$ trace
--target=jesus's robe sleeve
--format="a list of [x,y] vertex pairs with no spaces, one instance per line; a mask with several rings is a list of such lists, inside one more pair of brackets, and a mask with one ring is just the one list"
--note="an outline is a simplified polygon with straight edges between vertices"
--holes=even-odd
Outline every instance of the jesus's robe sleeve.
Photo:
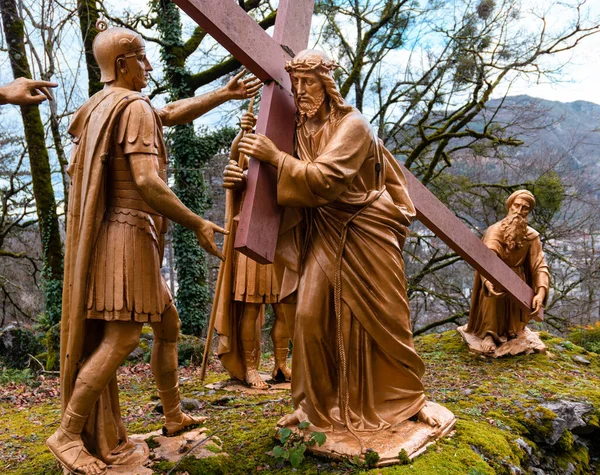
[[368,155],[373,143],[371,131],[365,118],[357,113],[350,113],[339,122],[323,149],[314,157],[303,157],[299,160],[282,152],[278,167],[278,177],[277,192],[278,202],[281,206],[298,207],[316,207],[325,205],[335,200],[349,187]]

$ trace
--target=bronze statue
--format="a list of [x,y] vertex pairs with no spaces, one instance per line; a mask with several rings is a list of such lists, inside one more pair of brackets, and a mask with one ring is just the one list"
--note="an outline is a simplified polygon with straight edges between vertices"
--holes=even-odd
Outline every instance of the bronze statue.
[[[476,273],[472,294],[471,306],[468,326],[459,329],[471,336],[469,343],[474,350],[482,353],[493,354],[503,345],[523,334],[529,321],[536,318],[548,298],[550,277],[538,232],[528,226],[528,216],[535,206],[536,202],[534,195],[527,190],[518,190],[511,194],[505,203],[508,213],[504,219],[488,228],[483,237],[483,242],[503,260],[522,279],[534,289],[535,295],[533,299],[531,312],[522,310],[504,291],[494,288],[493,284],[478,273]],[[510,354],[516,354],[514,348]],[[472,336],[478,339],[473,341]]]
[[[286,266],[280,298],[297,299],[297,305],[293,325],[292,381],[293,413],[282,418],[279,425],[292,427],[305,420],[318,430],[330,431],[331,453],[361,454],[374,435],[383,434],[387,448],[399,425],[414,416],[431,430],[429,442],[454,425],[454,418],[448,410],[426,400],[421,379],[425,367],[413,346],[402,251],[408,227],[416,213],[406,189],[405,179],[396,161],[371,130],[367,119],[341,97],[333,78],[333,71],[338,66],[320,51],[304,50],[288,63],[298,113],[294,156],[282,152],[265,135],[249,134],[240,139],[239,151],[277,167],[277,201],[286,207],[279,241],[276,259],[282,259]],[[396,458],[399,450],[396,445],[395,453],[386,456]],[[418,453],[412,446],[408,455]]]
[[[289,340],[284,311],[285,304],[279,302],[280,286],[283,275],[283,267],[277,263],[263,265],[234,250],[231,246],[225,246],[230,251],[221,265],[219,285],[222,287],[214,293],[220,297],[216,300],[216,319],[215,326],[220,336],[218,352],[220,360],[231,376],[247,383],[251,388],[265,389],[269,386],[258,373],[260,358],[260,330],[264,321],[264,306],[271,303],[275,317],[271,333],[274,349],[275,365],[271,376],[275,380],[290,381],[291,371],[287,365]],[[245,133],[252,130],[256,122],[255,116],[249,111],[242,119],[241,131],[232,144],[229,163],[224,172],[224,187],[229,190],[227,194],[227,221],[232,221],[230,235],[225,239],[234,240],[236,224],[234,220],[242,205],[246,178],[244,172],[248,165],[248,157],[239,153],[238,144]]]
[[8,104],[19,105],[37,105],[47,100],[54,100],[48,88],[56,87],[59,85],[53,82],[37,80],[21,77],[3,86],[0,86],[0,105]]
[[181,413],[179,398],[177,345],[180,323],[170,292],[160,272],[168,218],[192,230],[204,249],[223,258],[214,241],[214,232],[225,231],[193,213],[183,205],[166,184],[167,156],[161,127],[189,122],[228,100],[251,97],[259,91],[260,83],[255,79],[240,80],[243,73],[237,75],[224,87],[197,97],[176,101],[161,109],[154,109],[148,98],[140,93],[152,68],[145,54],[144,41],[137,33],[123,28],[107,28],[104,23],[93,44],[93,54],[100,68],[104,89],[93,96],[75,113],[69,131],[74,143],[72,159],[68,170],[71,180],[67,227],[60,356],[62,415],[61,425],[47,441],[48,448],[66,469],[79,474],[105,473],[107,465],[135,465],[146,457],[144,450],[129,441],[120,415],[116,371],[124,359],[138,344],[143,323],[150,323],[155,335],[151,364],[166,418],[162,433],[170,435],[204,420]]

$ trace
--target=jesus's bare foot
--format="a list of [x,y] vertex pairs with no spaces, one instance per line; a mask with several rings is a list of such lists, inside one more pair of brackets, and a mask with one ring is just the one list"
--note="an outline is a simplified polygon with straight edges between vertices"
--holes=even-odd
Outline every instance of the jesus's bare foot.
[[441,425],[441,422],[436,411],[427,403],[426,403],[417,415],[419,422],[427,424],[433,427],[437,427]]
[[268,384],[263,380],[258,372],[255,368],[247,368],[246,373],[246,382],[250,388],[257,389],[268,389]]
[[481,350],[485,353],[491,353],[495,352],[496,348],[497,348],[492,336],[491,335],[487,335],[484,339],[481,344]]
[[282,417],[277,423],[278,426],[283,427],[289,426],[292,425],[296,425],[300,423],[300,414],[298,410],[297,410],[289,414],[288,414]]
[[167,419],[162,429],[163,435],[168,436],[176,435],[178,433],[184,430],[201,424],[207,420],[207,417],[199,416],[192,416],[188,414],[181,412],[179,420],[172,420]]
[[102,461],[92,456],[86,449],[80,436],[78,435],[66,433],[60,427],[54,434],[47,439],[46,444],[57,460],[71,473],[82,475],[101,475],[106,473],[108,467]]

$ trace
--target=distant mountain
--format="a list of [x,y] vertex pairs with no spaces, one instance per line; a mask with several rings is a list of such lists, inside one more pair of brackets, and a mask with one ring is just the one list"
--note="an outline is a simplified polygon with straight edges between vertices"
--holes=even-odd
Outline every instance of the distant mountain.
[[514,149],[515,156],[533,151],[550,151],[563,152],[571,159],[571,168],[592,167],[590,171],[596,175],[600,174],[600,105],[584,101],[578,101],[566,103],[535,98],[525,95],[521,95],[488,101],[485,114],[495,111],[502,101],[502,106],[494,121],[504,125],[519,122],[519,124],[509,128],[510,132],[524,141],[524,146]]

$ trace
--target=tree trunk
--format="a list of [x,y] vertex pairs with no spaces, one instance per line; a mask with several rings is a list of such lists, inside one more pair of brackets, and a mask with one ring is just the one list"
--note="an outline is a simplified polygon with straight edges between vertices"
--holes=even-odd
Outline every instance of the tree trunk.
[[99,19],[99,15],[96,0],[77,0],[77,11],[80,23],[80,28],[85,54],[88,77],[88,93],[90,97],[103,88],[103,83],[100,82],[100,70],[94,58],[92,46],[95,38],[98,33],[95,22]]
[[[42,253],[44,264],[43,274],[45,282],[46,304],[46,311],[50,323],[55,323],[60,320],[61,310],[63,259],[62,248],[54,192],[52,185],[51,172],[48,153],[45,142],[44,128],[38,105],[20,106],[24,127],[25,137],[28,151],[33,188],[43,249]],[[31,73],[24,45],[24,22],[19,16],[17,11],[16,0],[0,0],[0,9],[12,71],[15,78],[24,77],[31,78]]]

